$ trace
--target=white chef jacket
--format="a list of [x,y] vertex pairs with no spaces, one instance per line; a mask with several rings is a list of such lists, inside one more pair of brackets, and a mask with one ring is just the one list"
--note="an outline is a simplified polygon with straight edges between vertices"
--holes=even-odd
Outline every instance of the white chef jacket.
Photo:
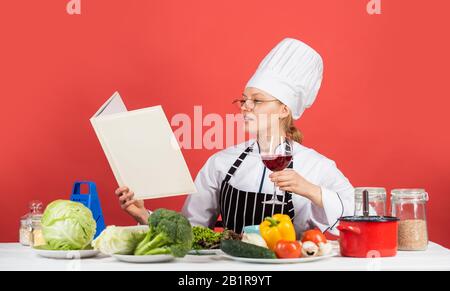
[[[334,234],[339,234],[335,227],[338,218],[342,216],[351,216],[354,212],[354,189],[347,178],[337,168],[335,162],[313,150],[295,142],[293,148],[293,169],[310,182],[321,187],[322,193],[323,208],[315,205],[308,199],[292,192],[292,198],[295,214],[293,221],[298,236],[306,230],[316,227],[323,231],[327,230]],[[264,169],[264,165],[259,154],[258,144],[251,140],[218,152],[210,157],[197,175],[195,182],[198,192],[188,196],[182,211],[183,215],[187,217],[192,224],[213,227],[220,212],[220,190],[221,184],[230,168],[239,156],[249,145],[254,144],[253,152],[246,157],[229,182],[233,187],[243,191],[255,192],[259,190]],[[261,192],[272,194],[274,186],[269,177],[270,172],[267,168]]]

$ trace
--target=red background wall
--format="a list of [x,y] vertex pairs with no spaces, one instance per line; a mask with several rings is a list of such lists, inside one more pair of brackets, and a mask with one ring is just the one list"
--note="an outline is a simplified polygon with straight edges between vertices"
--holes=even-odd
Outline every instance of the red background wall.
[[[325,62],[324,84],[316,103],[297,124],[305,134],[305,144],[334,159],[355,186],[424,187],[429,191],[431,199],[428,205],[430,238],[450,248],[449,173],[450,158],[449,115],[450,97],[447,71],[450,65],[448,33],[450,1],[383,1],[383,15],[371,16],[366,13],[365,0],[285,0],[273,1],[251,0],[179,0],[125,1],[82,0],[82,15],[69,16],[65,11],[66,1],[2,1],[0,8],[0,80],[2,113],[0,119],[2,137],[1,150],[0,241],[16,241],[19,217],[26,212],[29,199],[40,199],[47,203],[58,198],[67,198],[75,179],[93,180],[97,183],[107,224],[127,225],[133,222],[120,209],[113,193],[116,183],[88,119],[115,90],[120,91],[130,109],[162,104],[169,118],[178,113],[192,114],[194,105],[203,105],[204,114],[215,112],[223,115],[235,112],[229,102],[238,96],[261,59],[278,41],[287,36],[299,38],[309,43],[321,53]],[[213,151],[185,149],[184,153],[193,177]],[[185,197],[151,201],[148,206],[180,209]]]

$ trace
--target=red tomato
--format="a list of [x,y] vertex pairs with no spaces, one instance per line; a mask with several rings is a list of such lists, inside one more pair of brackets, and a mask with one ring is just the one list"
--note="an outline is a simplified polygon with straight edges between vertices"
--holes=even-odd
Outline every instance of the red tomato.
[[301,252],[302,248],[300,243],[296,241],[291,241],[281,240],[276,243],[274,250],[278,258],[298,258],[301,256]]
[[304,232],[302,236],[302,242],[310,241],[316,243],[316,244],[321,243],[327,243],[327,240],[324,234],[318,229],[312,229],[314,230],[309,230]]

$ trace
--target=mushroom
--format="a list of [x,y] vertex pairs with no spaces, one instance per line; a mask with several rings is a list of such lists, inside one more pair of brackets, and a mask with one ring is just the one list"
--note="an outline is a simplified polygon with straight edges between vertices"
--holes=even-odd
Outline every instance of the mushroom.
[[317,256],[319,252],[319,248],[314,242],[310,241],[304,241],[302,247],[302,256],[305,257],[312,257]]

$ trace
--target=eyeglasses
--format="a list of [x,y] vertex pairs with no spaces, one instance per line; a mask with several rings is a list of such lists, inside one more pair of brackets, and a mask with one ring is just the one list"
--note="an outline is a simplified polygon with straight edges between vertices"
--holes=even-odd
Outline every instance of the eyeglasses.
[[245,105],[247,109],[252,110],[258,105],[261,104],[271,102],[279,101],[278,99],[268,100],[247,99],[237,99],[232,102],[232,103],[239,107],[240,110],[244,105]]

